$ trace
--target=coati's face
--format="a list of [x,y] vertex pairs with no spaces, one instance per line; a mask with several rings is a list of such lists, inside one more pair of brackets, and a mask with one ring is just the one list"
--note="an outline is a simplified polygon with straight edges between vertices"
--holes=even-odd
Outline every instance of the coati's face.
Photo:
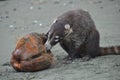
[[69,32],[70,28],[70,25],[69,24],[65,24],[60,22],[57,22],[53,23],[53,24],[50,30],[48,31],[47,36],[47,40],[45,44],[47,50],[49,50],[55,45],[64,39]]

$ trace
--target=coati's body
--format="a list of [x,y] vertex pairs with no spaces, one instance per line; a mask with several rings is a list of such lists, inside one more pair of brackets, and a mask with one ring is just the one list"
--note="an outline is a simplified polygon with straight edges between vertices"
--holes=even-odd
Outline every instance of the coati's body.
[[[96,28],[94,22],[91,17],[89,13],[83,10],[72,10],[70,11],[69,11],[63,14],[56,19],[52,25],[50,29],[47,34],[48,38],[46,44],[45,44],[47,49],[49,50],[53,46],[57,43],[59,42],[62,48],[68,53],[68,58],[69,56],[72,60],[73,59],[77,57],[82,57],[86,56],[93,57],[100,56],[100,55],[105,53],[105,50],[109,49],[110,48],[105,49],[105,48],[100,48],[99,45],[99,39],[100,41],[99,33]],[[119,54],[120,52],[120,48],[119,51],[117,46],[115,49],[116,49]],[[110,49],[113,49],[115,53],[114,46],[113,48]]]

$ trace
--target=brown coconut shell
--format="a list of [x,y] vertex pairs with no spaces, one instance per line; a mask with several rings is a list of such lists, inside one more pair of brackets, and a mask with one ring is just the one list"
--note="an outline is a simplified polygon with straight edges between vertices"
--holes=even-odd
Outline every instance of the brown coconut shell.
[[51,52],[48,53],[45,48],[44,44],[46,40],[45,39],[44,37],[46,36],[43,34],[33,33],[29,33],[31,34],[26,35],[20,39],[17,43],[16,47],[12,54],[11,60],[11,64],[13,68],[17,71],[30,72],[43,70],[48,68],[53,64],[54,60],[53,56]]

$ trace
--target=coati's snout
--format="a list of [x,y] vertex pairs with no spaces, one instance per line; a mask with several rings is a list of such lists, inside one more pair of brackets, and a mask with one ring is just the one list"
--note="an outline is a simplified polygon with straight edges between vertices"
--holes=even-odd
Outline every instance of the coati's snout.
[[52,47],[49,41],[48,40],[45,44],[46,50],[49,51]]
[[45,44],[46,49],[49,50],[55,45],[62,40],[62,37],[59,35],[54,34],[56,33],[50,34],[49,32],[47,40]]

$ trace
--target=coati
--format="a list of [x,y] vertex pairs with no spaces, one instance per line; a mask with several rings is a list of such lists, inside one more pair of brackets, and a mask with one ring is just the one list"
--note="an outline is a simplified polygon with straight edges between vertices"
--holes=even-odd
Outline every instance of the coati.
[[68,54],[67,60],[71,59],[70,60],[72,59],[85,57],[92,58],[103,55],[114,54],[120,54],[120,46],[109,47],[105,47],[105,48],[99,46],[99,42],[100,38],[98,30],[96,28],[95,24],[90,15],[88,12],[81,9],[76,9],[78,10],[71,10],[61,15],[55,20],[50,29],[47,33],[46,36],[47,36],[47,40],[45,44],[47,50],[50,50],[55,44],[60,43],[61,46]]

